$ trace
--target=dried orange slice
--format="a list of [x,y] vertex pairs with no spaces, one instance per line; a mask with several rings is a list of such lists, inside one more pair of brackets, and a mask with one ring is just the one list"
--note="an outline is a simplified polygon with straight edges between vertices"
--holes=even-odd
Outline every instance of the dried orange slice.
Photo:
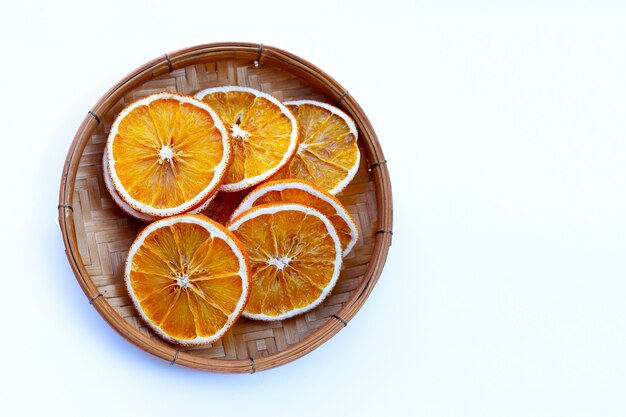
[[247,189],[239,192],[220,192],[202,213],[203,214],[223,225],[225,225],[230,221],[232,213],[240,204],[245,197],[250,193]]
[[338,108],[321,102],[310,100],[301,100],[284,103],[295,115],[302,130],[301,141],[297,153],[288,166],[277,175],[274,179],[284,179],[289,178],[307,180],[334,195],[343,190],[354,177],[357,171],[360,160],[360,153],[357,143],[358,133],[354,121],[346,114]]
[[119,114],[112,127],[107,142],[107,165],[114,189],[125,202],[135,210],[152,216],[163,217],[186,212],[202,204],[215,193],[223,180],[230,164],[231,148],[227,132],[215,111],[205,104],[191,97],[173,93],[157,93],[132,103]]
[[335,229],[328,218],[313,208],[298,204],[286,203],[276,203],[253,207],[236,218],[228,227],[241,241],[249,256],[251,268],[251,294],[243,314],[245,317],[262,320],[282,320],[310,310],[319,305],[330,292],[337,281],[341,267],[341,245]]
[[335,228],[341,243],[344,258],[350,252],[358,239],[359,233],[356,224],[346,209],[336,197],[308,182],[299,180],[279,180],[265,183],[253,190],[232,213],[231,220],[235,218],[245,211],[257,205],[279,202],[285,202],[302,204],[316,209],[326,216],[331,222]]
[[273,96],[254,89],[234,86],[205,89],[195,96],[215,109],[222,119],[232,139],[234,158],[225,181],[220,191],[232,192],[250,188],[266,180],[288,164],[296,151],[299,140],[299,127],[293,114]]
[[242,245],[233,234],[222,226],[203,216],[186,214],[155,221],[141,231],[130,248],[125,268],[125,283],[131,299],[143,319],[157,334],[169,341],[184,345],[198,345],[212,343],[220,338],[232,326],[243,310],[249,294],[249,263]]
[[[115,191],[111,177],[108,169],[106,169],[108,162],[107,154],[104,151],[102,165],[104,167],[103,174],[105,186],[115,203],[127,214],[139,220],[146,222],[158,221],[159,217],[154,216],[140,212],[134,209],[120,197],[118,193]],[[189,211],[190,214],[197,214],[203,211],[209,207],[217,195],[216,193],[196,208]]]

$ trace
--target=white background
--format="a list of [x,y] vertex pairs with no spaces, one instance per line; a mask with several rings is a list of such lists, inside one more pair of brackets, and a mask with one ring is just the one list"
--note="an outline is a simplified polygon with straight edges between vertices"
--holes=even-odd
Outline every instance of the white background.
[[[192,415],[519,416],[625,416],[626,405],[626,11],[619,3],[572,1],[475,2],[472,8],[451,2],[348,2],[330,1],[237,2],[185,1],[172,2],[92,1],[20,2],[2,0],[0,16],[1,218],[2,292],[0,306],[0,415]],[[55,218],[62,165],[74,134],[89,109],[110,86],[138,66],[167,52],[203,42],[250,41],[281,47],[315,63],[342,83],[361,104],[376,130],[389,163],[394,195],[394,237],[387,265],[371,297],[345,330],[311,354],[286,366],[253,375],[218,375],[172,366],[137,349],[112,330],[86,300],[69,267]]]

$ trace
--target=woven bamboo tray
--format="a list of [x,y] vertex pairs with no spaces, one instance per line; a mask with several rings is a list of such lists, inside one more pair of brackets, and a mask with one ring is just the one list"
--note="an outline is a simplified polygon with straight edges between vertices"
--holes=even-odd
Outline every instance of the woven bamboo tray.
[[[167,54],[143,65],[122,80],[105,94],[88,113],[78,130],[68,153],[62,176],[58,209],[60,223],[68,260],[89,302],[116,331],[142,349],[172,363],[199,369],[220,372],[254,372],[275,367],[299,358],[322,344],[347,325],[368,297],[381,274],[391,242],[392,206],[390,179],[382,150],[370,122],[352,96],[332,78],[309,62],[277,48],[249,43],[220,43],[202,45]],[[167,343],[151,332],[141,320],[126,292],[123,281],[123,268],[127,251],[142,224],[128,216],[114,204],[105,187],[102,176],[102,155],[109,130],[117,114],[129,103],[157,91],[175,91],[193,95],[199,90],[223,85],[239,85],[255,88],[276,96],[279,100],[316,99],[337,105],[354,119],[357,125],[362,158],[359,170],[354,180],[338,197],[354,217],[361,232],[361,238],[345,261],[339,280],[331,295],[317,308],[301,316],[279,322],[259,322],[241,318],[221,340],[209,347],[183,348]]]

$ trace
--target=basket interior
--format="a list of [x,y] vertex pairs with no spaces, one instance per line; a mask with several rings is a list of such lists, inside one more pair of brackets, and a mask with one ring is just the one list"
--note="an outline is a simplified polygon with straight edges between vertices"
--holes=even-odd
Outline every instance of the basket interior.
[[[100,122],[91,135],[80,157],[73,189],[73,219],[79,255],[91,280],[103,298],[124,320],[158,344],[173,346],[159,338],[143,323],[126,292],[123,280],[124,264],[128,249],[143,223],[127,216],[111,199],[102,179],[102,155],[110,128],[116,116],[125,106],[138,99],[159,91],[170,91],[193,95],[201,89],[227,85],[237,85],[255,88],[273,95],[282,101],[300,99],[315,99],[333,104],[333,99],[326,96],[306,81],[282,69],[269,65],[256,66],[250,60],[234,59],[218,59],[192,64],[155,77],[124,92],[121,99],[104,114],[98,116]],[[205,358],[224,360],[254,359],[275,355],[300,343],[328,321],[338,319],[333,317],[352,299],[365,278],[365,274],[374,250],[378,213],[375,184],[367,168],[372,158],[361,142],[361,165],[354,180],[338,197],[354,218],[361,233],[360,239],[344,262],[339,280],[331,295],[316,309],[297,317],[277,322],[261,322],[240,318],[221,340],[210,346],[179,349],[201,361]]]

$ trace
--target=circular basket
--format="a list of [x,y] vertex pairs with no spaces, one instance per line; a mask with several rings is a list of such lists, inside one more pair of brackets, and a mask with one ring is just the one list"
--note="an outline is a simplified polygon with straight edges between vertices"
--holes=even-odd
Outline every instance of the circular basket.
[[[59,203],[59,218],[68,260],[88,300],[109,324],[124,337],[142,349],[170,362],[198,369],[220,372],[254,372],[275,367],[301,357],[322,344],[344,327],[364,303],[381,274],[391,242],[392,214],[391,185],[382,150],[372,127],[359,105],[335,80],[309,62],[277,48],[247,43],[220,43],[202,45],[167,54],[140,67],[108,91],[88,113],[78,130],[68,153],[61,181]],[[173,91],[192,95],[203,89],[224,85],[239,85],[255,88],[275,96],[280,100],[315,99],[336,105],[352,117],[357,125],[362,158],[358,173],[349,186],[337,196],[353,216],[361,232],[361,237],[344,263],[338,283],[329,297],[317,308],[303,315],[279,322],[261,322],[240,318],[221,340],[210,346],[183,348],[168,343],[152,333],[142,321],[127,294],[123,281],[123,267],[128,249],[142,224],[126,215],[110,198],[102,178],[102,155],[109,130],[117,114],[128,104],[140,98],[159,91]]]

